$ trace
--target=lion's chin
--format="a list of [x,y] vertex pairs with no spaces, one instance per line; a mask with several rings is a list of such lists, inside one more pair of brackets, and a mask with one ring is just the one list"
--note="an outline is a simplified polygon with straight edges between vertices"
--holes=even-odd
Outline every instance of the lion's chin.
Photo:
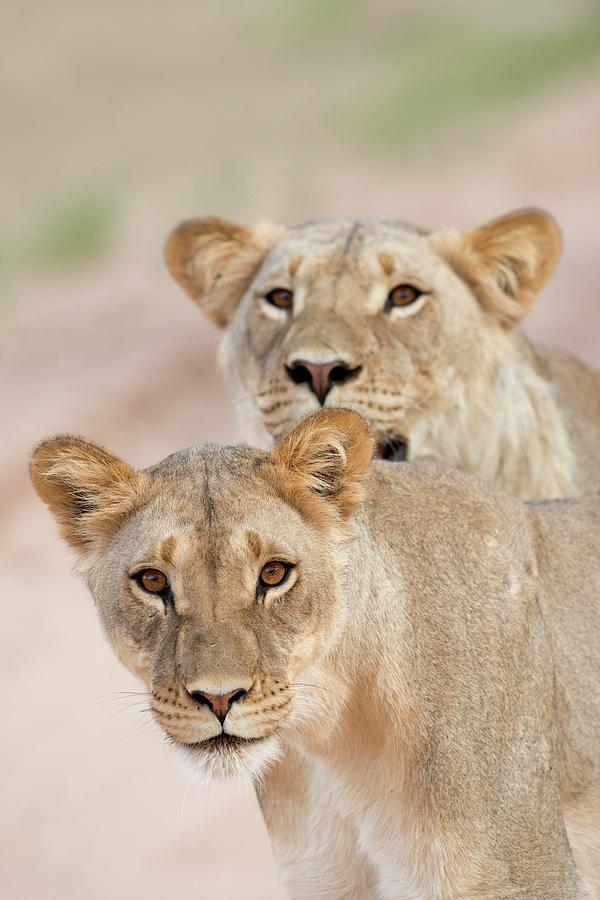
[[279,738],[275,735],[262,738],[246,739],[223,733],[207,740],[192,744],[175,744],[178,755],[187,768],[192,768],[195,779],[199,778],[201,782],[208,783],[215,781],[234,780],[251,778],[255,784],[260,784],[268,767],[281,756],[282,749]]

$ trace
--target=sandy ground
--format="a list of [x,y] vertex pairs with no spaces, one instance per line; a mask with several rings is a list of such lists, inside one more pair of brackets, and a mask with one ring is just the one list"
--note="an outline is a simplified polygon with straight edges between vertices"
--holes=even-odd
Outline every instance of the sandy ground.
[[[208,440],[232,440],[236,432],[223,383],[215,370],[216,334],[168,280],[160,260],[160,243],[172,222],[154,214],[138,247],[135,237],[140,218],[132,214],[119,251],[102,264],[73,274],[17,285],[6,300],[0,350],[3,421],[0,527],[5,586],[0,658],[5,689],[0,808],[3,896],[15,900],[123,898],[151,900],[169,897],[264,900],[281,897],[267,836],[250,788],[239,786],[206,788],[193,784],[178,768],[136,699],[116,693],[138,690],[132,678],[116,663],[100,634],[90,597],[71,573],[72,562],[45,510],[33,495],[25,475],[26,458],[33,443],[48,433],[69,430],[94,438],[142,466],[178,447]],[[516,206],[533,203],[552,209],[565,230],[565,254],[559,269],[526,327],[536,338],[571,349],[592,363],[600,364],[599,252],[597,219],[600,179],[600,79],[567,84],[551,101],[527,107],[510,125],[479,141],[473,150],[446,154],[443,147],[432,148],[412,166],[370,166],[355,157],[321,159],[312,194],[320,199],[310,212],[299,203],[287,211],[290,219],[332,214],[401,215],[418,223],[471,225]],[[240,203],[241,218],[260,214],[260,198]]]

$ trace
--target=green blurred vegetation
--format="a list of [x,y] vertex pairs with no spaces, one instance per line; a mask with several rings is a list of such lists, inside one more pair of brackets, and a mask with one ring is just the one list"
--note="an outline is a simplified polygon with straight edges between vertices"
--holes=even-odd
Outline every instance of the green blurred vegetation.
[[377,151],[410,152],[427,140],[446,135],[455,137],[459,128],[471,133],[478,128],[490,113],[497,113],[499,107],[515,107],[558,80],[576,73],[600,58],[600,20],[599,16],[576,23],[532,31],[469,25],[456,20],[434,29],[420,27],[417,21],[414,27],[384,34],[378,48],[379,68],[376,90],[368,90],[340,105],[334,116],[335,130],[356,146]]
[[424,4],[419,11],[406,11],[402,3],[373,12],[366,4],[336,0],[326,4],[311,0],[298,4],[264,6],[244,21],[239,33],[271,55],[274,70],[285,80],[287,68],[303,65],[307,78],[319,83],[320,93],[313,97],[317,112],[312,124],[337,143],[358,151],[408,153],[425,140],[454,131],[457,124],[475,130],[488,113],[522,103],[540,90],[600,60],[600,8],[591,4],[567,17],[556,14],[555,3],[547,3],[547,17],[521,14],[518,6],[502,17],[495,2],[455,13],[449,4]]
[[15,272],[27,271],[32,272],[71,267],[95,259],[109,250],[112,246],[119,217],[119,208],[111,192],[101,193],[94,191],[66,201],[46,210],[34,224],[30,232],[17,238],[4,247],[0,260],[0,279],[5,280]]
[[[39,11],[43,21],[33,32],[21,16],[3,49],[13,55],[13,88],[5,122],[10,153],[5,172],[23,171],[20,185],[9,175],[0,223],[4,236],[0,250],[0,271],[5,276],[82,264],[110,250],[135,194],[157,212],[174,189],[189,199],[191,208],[238,209],[241,203],[260,204],[266,179],[282,188],[291,208],[310,194],[311,170],[336,154],[354,153],[373,168],[382,157],[407,158],[437,144],[459,146],[480,130],[499,131],[514,113],[541,99],[551,104],[553,90],[600,64],[600,10],[591,1],[572,8],[557,0],[525,6],[513,0],[461,3],[359,2],[355,0],[258,0],[226,6],[216,2],[182,4],[176,15],[167,7],[135,0],[124,7],[114,0],[101,7],[83,7],[74,0],[61,0],[62,19],[50,8]],[[132,46],[125,20],[133,14],[142,40]]]
[[57,266],[80,263],[96,256],[110,247],[111,239],[117,218],[117,209],[113,199],[110,195],[94,193],[80,197],[48,213],[30,237],[27,249],[33,259],[38,265]]

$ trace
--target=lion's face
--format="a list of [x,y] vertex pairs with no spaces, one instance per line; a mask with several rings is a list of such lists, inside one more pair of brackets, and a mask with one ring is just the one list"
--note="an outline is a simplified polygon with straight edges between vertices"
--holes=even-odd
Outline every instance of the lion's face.
[[249,404],[239,404],[239,398],[247,398],[259,413],[263,429],[276,439],[296,420],[323,405],[352,407],[369,418],[384,456],[401,455],[416,421],[439,401],[469,354],[480,355],[481,343],[473,337],[483,330],[482,311],[468,288],[434,250],[425,237],[407,230],[382,225],[354,228],[346,222],[341,225],[314,225],[281,241],[268,256],[243,299],[227,333],[222,352],[223,369],[232,375],[241,416],[247,413]]
[[[300,514],[276,496],[268,494],[261,478],[253,475],[254,458],[232,451],[191,458],[187,476],[165,479],[165,490],[133,517],[90,578],[113,647],[124,663],[136,669],[150,687],[152,711],[160,727],[203,768],[213,774],[231,774],[241,762],[251,769],[277,750],[277,734],[305,693],[302,675],[322,653],[334,628],[338,604],[335,552],[316,530],[304,527]],[[167,587],[157,594],[144,589],[141,574],[150,569],[164,575]],[[231,704],[214,712],[209,698],[226,696]]]
[[[344,546],[349,534],[346,521],[358,498],[355,483],[363,476],[372,452],[372,439],[360,418],[341,409],[317,426],[303,423],[270,454],[235,448],[199,448],[174,455],[152,469],[139,474],[95,446],[65,437],[42,445],[34,457],[32,472],[35,486],[56,515],[68,540],[78,550],[109,641],[121,661],[147,684],[153,716],[168,736],[207,777],[228,776],[244,771],[256,775],[278,752],[283,729],[311,723],[325,732],[334,725],[335,707],[327,690],[306,674],[333,644],[346,612],[339,588],[344,572]],[[347,420],[354,435],[340,430]]]
[[382,456],[402,459],[407,444],[415,440],[440,409],[450,413],[476,379],[492,376],[506,347],[506,334],[533,301],[533,293],[549,273],[558,252],[558,234],[552,220],[538,212],[526,211],[509,215],[467,235],[448,232],[423,233],[406,225],[380,222],[317,222],[296,228],[251,231],[216,220],[199,220],[179,226],[166,248],[171,272],[214,320],[226,329],[221,354],[222,367],[234,386],[236,409],[244,434],[257,440],[265,433],[276,439],[298,418],[322,406],[348,406],[369,417]]

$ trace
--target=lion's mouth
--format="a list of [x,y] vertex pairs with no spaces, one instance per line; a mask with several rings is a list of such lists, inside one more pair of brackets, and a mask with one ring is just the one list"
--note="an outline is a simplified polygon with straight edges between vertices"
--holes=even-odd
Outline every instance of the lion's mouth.
[[393,437],[377,444],[376,451],[378,458],[384,459],[390,461],[405,461],[408,457],[408,441],[402,437]]
[[237,749],[257,743],[263,740],[263,737],[245,738],[223,732],[221,734],[214,736],[203,742],[204,746],[208,745],[217,746],[221,748]]
[[222,731],[222,733],[200,741],[183,745],[191,749],[213,749],[225,752],[230,751],[237,751],[249,746],[256,745],[265,739],[264,737],[246,738],[236,736]]

